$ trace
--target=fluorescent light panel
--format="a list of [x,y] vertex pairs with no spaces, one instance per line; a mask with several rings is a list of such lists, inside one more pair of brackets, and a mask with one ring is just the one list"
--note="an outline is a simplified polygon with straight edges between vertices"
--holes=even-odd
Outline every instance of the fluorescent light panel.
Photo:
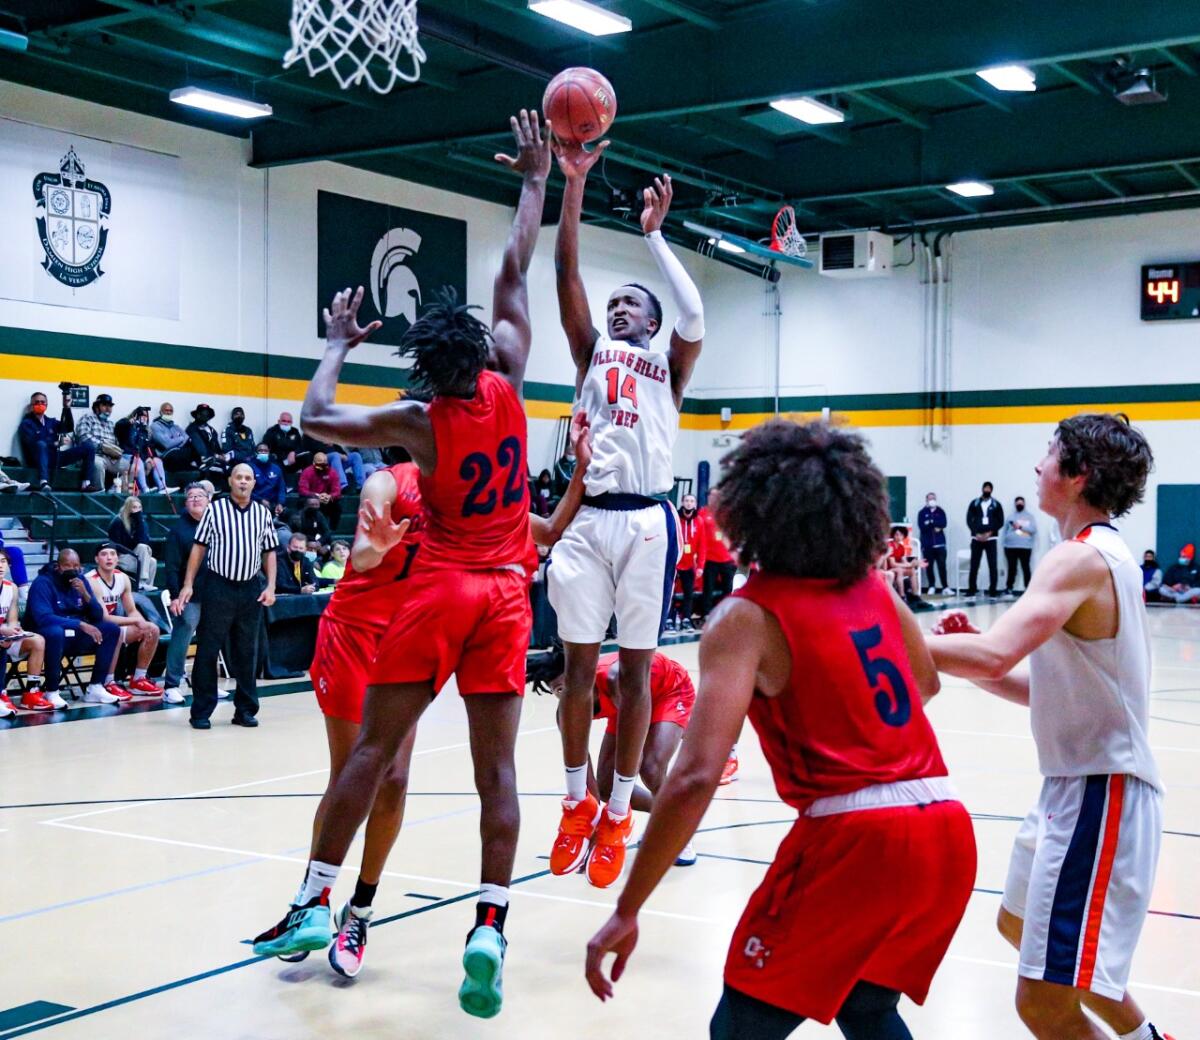
[[272,115],[273,111],[271,105],[223,94],[193,86],[188,86],[171,91],[170,100],[180,104],[216,113],[244,119],[260,118]]
[[23,34],[6,30],[0,29],[0,49],[24,52],[28,47],[28,37]]
[[632,23],[630,19],[583,0],[528,0],[529,9],[543,16],[573,27],[594,36],[604,36],[632,31]]
[[840,109],[810,97],[780,99],[770,102],[770,107],[800,121],[810,125],[819,125],[841,123],[845,121],[845,113]]
[[990,196],[994,195],[994,187],[988,183],[976,181],[963,181],[946,185],[946,189],[960,196],[969,198]]
[[720,239],[715,243],[718,249],[734,254],[743,254],[747,251],[742,247],[730,241],[724,239]]
[[998,90],[1005,91],[1031,92],[1036,90],[1036,78],[1034,72],[1027,67],[1019,65],[1003,65],[979,70],[976,74]]

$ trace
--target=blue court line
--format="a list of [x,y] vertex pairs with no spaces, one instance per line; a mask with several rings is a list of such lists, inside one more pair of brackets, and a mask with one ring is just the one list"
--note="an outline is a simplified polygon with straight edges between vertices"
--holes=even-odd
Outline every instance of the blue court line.
[[69,1006],[39,1000],[4,1010],[0,1010],[0,1029],[11,1029],[75,1010]]
[[[132,994],[60,1015],[25,1027],[0,1033],[0,1040],[10,1040],[61,1024],[154,996],[273,959],[272,957],[254,956]],[[397,921],[477,897],[480,891],[475,890],[386,917],[372,923],[372,929]],[[542,870],[511,880],[511,887],[549,875],[550,870]]]

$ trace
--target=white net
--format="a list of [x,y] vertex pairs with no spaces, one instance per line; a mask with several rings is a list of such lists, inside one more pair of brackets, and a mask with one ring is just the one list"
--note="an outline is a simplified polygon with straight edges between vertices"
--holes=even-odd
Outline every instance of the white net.
[[776,214],[772,229],[771,248],[776,251],[792,257],[804,257],[807,252],[807,247],[803,236],[797,228],[794,209],[790,206],[784,206]]
[[417,81],[426,55],[418,40],[417,0],[294,0],[290,26],[292,45],[284,58],[285,69],[303,60],[311,77],[329,70],[343,89],[363,83],[382,95],[390,91],[398,78],[408,83]]

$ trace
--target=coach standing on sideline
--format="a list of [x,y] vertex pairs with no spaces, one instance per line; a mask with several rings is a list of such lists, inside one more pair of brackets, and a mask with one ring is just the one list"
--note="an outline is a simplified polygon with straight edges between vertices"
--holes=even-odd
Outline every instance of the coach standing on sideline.
[[[213,501],[202,516],[191,552],[184,584],[172,609],[179,614],[192,598],[194,581],[206,558],[208,566],[192,676],[193,699],[190,722],[194,729],[211,729],[210,717],[217,704],[217,657],[228,638],[230,671],[236,680],[234,725],[257,727],[257,646],[262,607],[275,603],[277,537],[270,509],[251,498],[255,477],[250,465],[238,462],[229,476],[230,498]],[[265,588],[261,575],[265,568]]]

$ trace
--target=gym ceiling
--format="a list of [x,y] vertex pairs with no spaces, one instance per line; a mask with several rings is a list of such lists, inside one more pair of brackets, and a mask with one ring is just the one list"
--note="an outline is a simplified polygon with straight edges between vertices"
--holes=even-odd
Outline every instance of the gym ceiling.
[[[654,172],[668,170],[677,184],[670,237],[686,245],[701,241],[681,226],[684,219],[754,238],[766,237],[776,208],[791,202],[804,233],[838,229],[953,230],[1198,206],[1200,202],[1200,4],[1146,4],[1128,0],[975,0],[597,0],[597,4],[632,21],[632,32],[595,38],[530,11],[525,0],[419,0],[420,39],[428,55],[419,82],[380,96],[363,87],[342,91],[329,73],[310,79],[302,65],[284,72],[280,59],[288,47],[289,0],[0,0],[0,28],[28,36],[25,52],[0,50],[0,79],[249,138],[256,168],[327,159],[504,204],[514,204],[518,185],[490,159],[508,141],[507,116],[521,106],[537,107],[548,78],[567,65],[592,65],[610,78],[620,102],[606,163],[590,177],[587,220],[633,231],[637,225],[636,191]],[[270,103],[274,115],[249,124],[173,105],[168,92],[190,83]],[[770,108],[772,99],[809,96],[845,113],[841,124],[810,126]],[[1034,92],[999,91],[975,74],[979,69],[1019,62],[1037,76]],[[995,189],[989,197],[962,199],[944,186],[966,180],[984,181]],[[1151,83],[1166,101],[1125,105],[1116,95]]]

